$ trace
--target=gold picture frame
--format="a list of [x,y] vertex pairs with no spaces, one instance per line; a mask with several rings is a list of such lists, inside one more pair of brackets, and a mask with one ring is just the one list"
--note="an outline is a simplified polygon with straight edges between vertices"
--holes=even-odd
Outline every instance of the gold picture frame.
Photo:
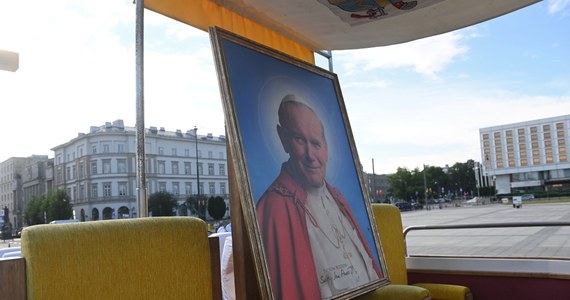
[[389,283],[382,250],[371,210],[349,121],[336,74],[294,58],[219,28],[211,27],[210,34],[218,75],[225,117],[230,163],[236,184],[231,194],[239,196],[243,217],[243,221],[252,251],[260,294],[263,299],[347,299],[370,291]]

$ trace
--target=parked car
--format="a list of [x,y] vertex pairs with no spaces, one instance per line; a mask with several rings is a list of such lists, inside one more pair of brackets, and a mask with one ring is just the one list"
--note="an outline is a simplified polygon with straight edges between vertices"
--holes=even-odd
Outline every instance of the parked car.
[[529,200],[533,200],[535,198],[533,194],[525,194],[521,196],[523,201]]
[[397,206],[400,210],[401,211],[411,211],[412,209],[412,205],[410,203],[406,202],[400,202],[393,205]]

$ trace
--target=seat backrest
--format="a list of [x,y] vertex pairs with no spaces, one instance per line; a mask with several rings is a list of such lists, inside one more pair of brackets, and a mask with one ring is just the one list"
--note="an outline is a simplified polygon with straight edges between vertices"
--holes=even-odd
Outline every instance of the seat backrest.
[[212,299],[211,271],[209,244],[206,224],[200,219],[189,217],[159,217],[131,219],[96,221],[79,223],[39,225],[28,227],[22,233],[22,254],[26,262],[26,277],[27,295],[29,300],[50,299]]
[[390,204],[379,204],[375,203],[371,205],[379,234],[383,252],[389,277],[392,284],[408,285],[406,264],[405,257],[405,246],[403,236],[403,230],[401,216],[399,209],[395,206]]

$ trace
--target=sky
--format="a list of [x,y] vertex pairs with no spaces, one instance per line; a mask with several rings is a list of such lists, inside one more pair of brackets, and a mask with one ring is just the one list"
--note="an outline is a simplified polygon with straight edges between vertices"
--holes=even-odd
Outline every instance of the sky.
[[[479,128],[570,114],[570,0],[547,0],[507,15],[449,33],[393,46],[345,51],[333,51],[334,71],[338,76],[359,159],[365,172],[380,174],[395,173],[398,167],[413,169],[428,165],[441,167],[469,160],[481,161]],[[132,0],[79,1],[75,0],[41,1],[0,0],[0,49],[19,53],[20,63],[18,72],[0,71],[0,162],[15,157],[26,157],[34,154],[53,156],[51,149],[89,131],[90,126],[100,126],[121,118],[127,127],[136,125],[135,47],[135,6]],[[199,134],[225,135],[222,105],[210,42],[207,33],[146,10],[145,15],[145,127],[163,127],[169,131],[197,129]],[[325,60],[318,58],[316,64],[326,68]]]

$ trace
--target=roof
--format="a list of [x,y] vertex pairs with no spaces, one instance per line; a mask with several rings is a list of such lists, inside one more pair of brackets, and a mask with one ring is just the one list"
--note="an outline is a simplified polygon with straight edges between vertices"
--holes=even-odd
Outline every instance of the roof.
[[[391,45],[410,41],[440,34],[479,23],[508,13],[538,2],[537,0],[477,0],[421,0],[404,2],[395,0],[285,0],[278,1],[252,0],[145,0],[145,7],[177,20],[205,30],[210,26],[218,26],[264,44],[273,43],[272,47],[278,49],[290,40],[294,47],[303,47],[311,51],[355,49]],[[272,38],[280,40],[272,42]]]

